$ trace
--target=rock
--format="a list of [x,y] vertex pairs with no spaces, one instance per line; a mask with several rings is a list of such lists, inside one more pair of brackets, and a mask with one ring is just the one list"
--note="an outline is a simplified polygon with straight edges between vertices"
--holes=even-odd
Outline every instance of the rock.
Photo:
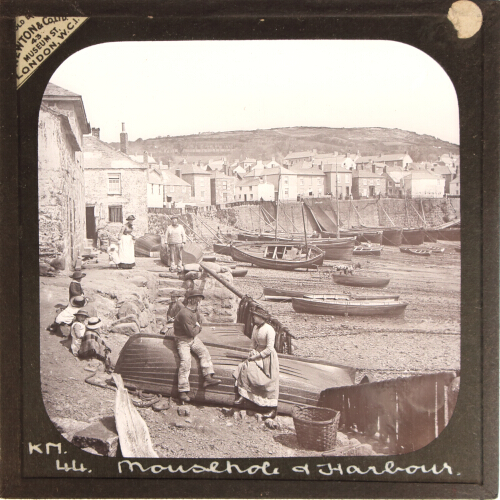
[[234,420],[242,420],[242,416],[240,411],[234,411],[233,416]]
[[157,292],[157,297],[160,298],[166,297],[170,298],[171,295],[173,291],[176,291],[180,289],[176,287],[161,287],[163,288],[159,288]]
[[186,417],[185,422],[190,423],[194,422],[193,421],[190,417],[188,418],[187,419]]
[[256,413],[255,416],[255,417],[257,421],[257,422],[261,423],[263,420],[262,415],[260,413]]
[[84,451],[91,454],[98,455],[100,456],[100,452],[99,454],[94,448],[86,447],[87,448],[82,448],[82,451]]
[[56,428],[67,440],[71,442],[74,434],[83,429],[88,427],[88,422],[79,421],[69,418],[59,417],[51,419]]
[[[204,262],[203,265],[213,272],[216,273],[220,273],[221,271],[221,267],[219,264],[211,262]],[[205,274],[207,274],[206,272]]]
[[196,280],[200,278],[200,274],[196,272],[192,271],[191,271],[182,275],[181,278],[182,279],[185,281],[192,280],[192,281]]
[[89,447],[95,449],[100,455],[115,457],[118,446],[118,435],[116,429],[114,417],[110,416],[111,417],[104,417],[97,422],[75,433],[72,440],[72,444],[81,448],[85,448]]
[[280,425],[279,422],[278,422],[273,419],[269,418],[264,421],[267,428],[272,429],[280,429]]
[[129,281],[139,287],[146,287],[148,282],[147,278],[146,278],[142,276],[135,276],[129,280]]
[[196,263],[191,263],[193,264],[185,264],[184,266],[184,270],[187,272],[192,272],[190,271],[199,272],[201,271],[201,269],[200,265]]
[[337,432],[337,440],[336,442],[338,446],[347,446],[349,443],[349,438],[344,434],[340,432]]
[[134,304],[130,302],[124,302],[120,308],[117,315],[119,319],[120,318],[131,315],[136,315],[134,316],[138,317],[140,312],[138,307]]
[[235,410],[232,408],[222,408],[221,411],[224,416],[228,416],[230,417],[234,415]]
[[139,316],[139,326],[142,328],[144,328],[148,326],[150,322],[150,319],[152,319],[146,310],[145,310],[141,312]]
[[133,322],[137,324],[137,326],[140,326],[138,317],[136,315],[132,314],[121,318],[117,320],[111,324],[111,328],[112,328],[117,325],[125,323],[131,323]]
[[231,427],[235,424],[232,424],[234,423],[228,422],[227,421],[226,426]]
[[50,266],[56,270],[64,270],[65,268],[65,260],[62,256],[52,260],[49,262]]
[[127,335],[131,335],[139,333],[139,328],[135,322],[131,323],[122,323],[118,324],[113,327],[109,330],[113,333],[117,333]]
[[191,413],[189,408],[184,406],[181,406],[177,408],[177,412],[179,416],[190,416]]
[[295,429],[294,423],[292,417],[284,416],[277,416],[275,420],[280,426],[280,428],[284,429],[288,429],[294,431]]

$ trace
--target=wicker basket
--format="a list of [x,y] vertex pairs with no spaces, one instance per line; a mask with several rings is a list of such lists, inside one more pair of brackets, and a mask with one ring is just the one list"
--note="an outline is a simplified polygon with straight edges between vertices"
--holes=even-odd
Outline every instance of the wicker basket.
[[311,449],[319,451],[329,450],[335,448],[339,420],[340,416],[340,412],[331,409],[311,406],[295,406],[292,410],[292,415],[299,445],[306,449]]

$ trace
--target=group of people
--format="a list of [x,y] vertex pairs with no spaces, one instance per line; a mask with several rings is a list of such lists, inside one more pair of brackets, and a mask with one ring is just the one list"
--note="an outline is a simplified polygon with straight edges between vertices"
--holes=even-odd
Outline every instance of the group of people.
[[85,307],[88,301],[84,294],[83,288],[81,283],[86,274],[76,270],[71,276],[72,280],[69,287],[69,305],[60,311],[53,323],[46,329],[61,336],[65,336],[61,328],[64,325],[70,328],[69,339],[71,341],[70,350],[74,356],[83,359],[95,358],[104,362],[107,368],[110,366],[110,362],[109,355],[111,350],[104,341],[101,336],[102,321],[97,317],[91,317]]
[[[251,349],[246,360],[238,365],[233,375],[235,379],[235,386],[237,390],[235,405],[242,405],[247,399],[265,410],[263,418],[272,418],[276,416],[279,392],[279,363],[277,353],[274,346],[276,333],[274,329],[268,322],[271,317],[263,310],[258,308],[253,311],[254,326],[251,339]],[[198,336],[202,328],[202,317],[198,309],[201,302],[204,298],[203,294],[196,290],[188,290],[183,302],[177,293],[172,297],[172,301],[167,314],[167,319],[173,322],[173,332],[180,361],[178,372],[178,390],[181,401],[186,402],[190,401],[189,393],[190,389],[189,378],[191,366],[191,352],[199,358],[202,374],[204,378],[203,387],[220,384],[222,380],[215,378],[213,365],[209,351]]]

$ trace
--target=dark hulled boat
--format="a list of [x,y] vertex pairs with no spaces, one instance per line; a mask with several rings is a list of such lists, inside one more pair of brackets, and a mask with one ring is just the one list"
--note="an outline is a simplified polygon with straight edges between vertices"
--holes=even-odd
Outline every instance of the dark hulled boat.
[[353,300],[399,300],[399,294],[379,294],[357,295],[350,295],[341,293],[323,292],[309,292],[277,289],[269,287],[265,287],[263,291],[266,301],[278,301],[283,302],[290,301],[294,298],[326,298],[329,300],[344,300],[348,299]]
[[[121,352],[114,371],[120,374],[127,387],[166,396],[177,396],[177,375],[179,360],[174,338],[150,334],[139,334],[130,337]],[[354,385],[355,369],[320,360],[308,359],[278,353],[280,368],[278,412],[290,415],[293,406],[298,404],[318,406],[322,394],[326,389]],[[224,340],[223,330],[221,335],[212,332],[212,337],[220,337],[219,344],[212,343],[204,335],[203,340],[210,353],[216,376],[223,381],[220,385],[203,388],[203,379],[197,358],[193,357],[190,377],[191,387],[190,395],[195,402],[221,405],[232,405],[236,397],[233,374],[236,366],[247,358],[251,340],[240,333],[233,333]],[[244,339],[240,342],[247,345],[243,347],[227,345],[238,335]],[[232,329],[237,325],[231,324]]]
[[454,241],[461,241],[461,227],[452,227],[454,228],[435,229],[425,229],[425,238],[424,236],[426,242],[436,242],[437,240]]
[[393,246],[397,246],[401,245],[403,236],[403,232],[402,228],[384,228],[382,236],[382,244],[387,245]]
[[214,252],[220,255],[225,255],[230,256],[231,254],[231,245],[229,244],[213,243],[213,248]]
[[379,315],[393,316],[403,314],[408,304],[404,302],[396,301],[365,301],[343,300],[327,300],[300,298],[292,298],[292,306],[295,311],[301,313],[328,315],[374,316]]
[[350,275],[333,275],[333,280],[336,284],[348,286],[363,287],[383,288],[388,285],[390,281],[390,277],[376,276]]
[[403,229],[402,243],[406,245],[420,245],[424,243],[425,233],[423,229]]
[[323,262],[324,256],[324,252],[318,248],[310,245],[285,243],[260,242],[252,244],[231,246],[231,257],[236,261],[250,263],[258,267],[269,269],[282,270],[293,270],[303,268],[307,268],[320,266]]

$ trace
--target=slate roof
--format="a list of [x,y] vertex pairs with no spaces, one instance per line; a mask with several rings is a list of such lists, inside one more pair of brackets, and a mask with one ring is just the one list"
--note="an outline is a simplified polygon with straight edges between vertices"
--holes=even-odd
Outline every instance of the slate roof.
[[399,153],[397,154],[378,155],[370,156],[362,156],[358,157],[355,161],[357,163],[366,163],[372,161],[384,162],[389,161],[394,161],[401,160],[407,155],[404,153]]
[[272,167],[274,168],[254,169],[244,177],[259,177],[265,175],[298,175],[294,172],[284,167]]
[[[93,168],[107,168],[105,169],[114,168],[128,168],[132,169],[147,170],[144,164],[133,161],[128,155],[116,150],[96,137],[88,135],[83,137],[83,151],[85,152],[100,151],[102,160],[120,160],[125,161],[118,166],[112,168],[110,163],[106,163]],[[84,161],[84,168],[90,168],[86,166]]]
[[182,175],[189,174],[194,174],[205,175],[210,176],[212,172],[204,170],[197,166],[192,164],[182,164],[180,165],[175,165],[173,168],[174,172],[176,170],[180,170],[182,174]]
[[178,177],[171,171],[162,169],[161,172],[164,185],[169,185],[191,187],[189,183]]
[[304,151],[300,152],[292,152],[288,154],[285,158],[285,160],[292,159],[298,159],[307,157],[311,157],[315,156],[314,152],[312,151]]
[[441,179],[443,178],[439,175],[434,174],[434,173],[423,170],[423,171],[417,170],[419,171],[413,171],[409,174],[406,175],[402,178],[407,179],[407,178],[414,179]]
[[376,178],[380,178],[383,176],[381,175],[373,172],[369,170],[353,170],[352,173],[353,177],[370,178],[368,177]]
[[332,164],[323,164],[323,172],[342,173],[352,173],[352,171],[340,165]]
[[305,168],[297,168],[291,167],[290,170],[300,176],[325,176],[326,174],[321,170],[317,167]]

